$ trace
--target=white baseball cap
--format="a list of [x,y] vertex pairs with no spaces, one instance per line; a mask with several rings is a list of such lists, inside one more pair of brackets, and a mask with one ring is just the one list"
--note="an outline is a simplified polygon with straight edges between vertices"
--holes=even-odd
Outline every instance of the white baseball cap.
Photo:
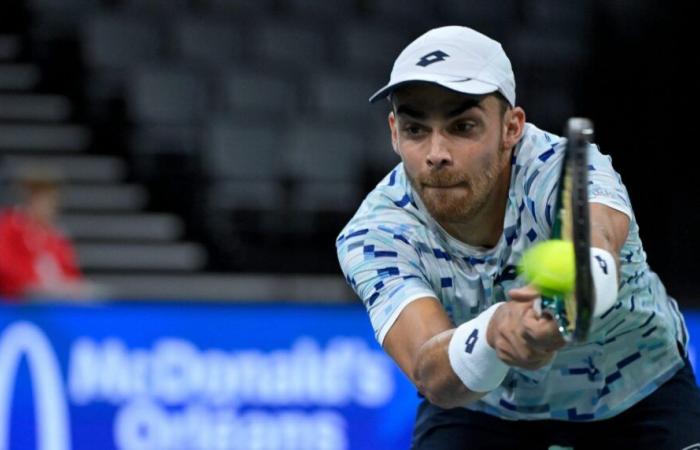
[[391,94],[397,87],[406,83],[420,81],[434,83],[449,89],[466,94],[479,95],[500,92],[513,107],[515,103],[515,82],[511,64],[500,43],[472,29],[461,26],[445,26],[428,31],[408,45],[399,55],[394,63],[389,82],[368,100],[372,103]]

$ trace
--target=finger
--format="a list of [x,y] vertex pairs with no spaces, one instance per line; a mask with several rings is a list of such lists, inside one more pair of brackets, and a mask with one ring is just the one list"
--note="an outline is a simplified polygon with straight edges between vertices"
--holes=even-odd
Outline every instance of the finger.
[[497,314],[503,312],[499,327],[496,328],[493,345],[501,359],[509,365],[526,368],[540,367],[552,358],[549,348],[539,348],[545,346],[537,345],[532,345],[522,336],[525,332],[523,326],[524,317],[528,315],[534,328],[540,326],[534,318],[534,312],[524,304],[510,303],[498,310]]
[[561,335],[558,324],[554,319],[546,316],[537,317],[534,311],[527,311],[523,317],[523,338],[528,344],[540,349],[547,351],[557,350],[565,345],[565,341]]
[[500,332],[495,343],[497,351],[505,355],[508,360],[508,364],[517,365],[518,362],[523,360],[525,355],[522,350],[522,345],[519,345],[513,333],[508,333]]
[[500,348],[497,353],[500,359],[510,366],[526,368],[530,368],[531,366],[536,365],[540,363],[539,358],[535,359],[531,358],[527,358],[516,350],[509,346],[506,348]]
[[497,350],[497,356],[504,362],[508,365],[510,366],[514,366],[518,363],[517,359],[512,353],[505,349],[500,348],[498,349]]
[[508,365],[523,368],[529,370],[535,370],[547,364],[553,357],[556,352],[541,352],[531,353],[526,357],[518,353],[512,349],[504,349],[499,349],[497,353],[500,359]]
[[523,322],[532,327],[536,327],[545,330],[550,330],[554,331],[558,330],[558,323],[551,315],[547,314],[538,315],[534,308],[526,310],[523,314]]
[[535,299],[541,295],[532,285],[527,285],[522,287],[512,289],[508,291],[508,295],[510,299],[521,302],[526,301],[531,301]]
[[550,359],[551,357],[549,351],[540,350],[534,346],[529,344],[523,336],[518,333],[510,333],[502,335],[505,345],[503,345],[504,349],[511,355],[514,360],[514,364],[520,367],[526,367],[532,364],[539,365],[541,361]]
[[523,339],[527,344],[533,351],[541,353],[542,355],[551,353],[555,352],[561,348],[565,345],[565,341],[559,337],[553,336],[546,338],[538,338],[534,337],[528,333],[523,333]]

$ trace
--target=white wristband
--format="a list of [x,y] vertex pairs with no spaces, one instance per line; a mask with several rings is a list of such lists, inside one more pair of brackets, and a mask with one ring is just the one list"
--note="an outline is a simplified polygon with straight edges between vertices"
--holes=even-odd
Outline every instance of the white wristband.
[[510,368],[497,355],[495,351],[488,343],[486,337],[487,329],[492,316],[498,308],[505,303],[501,302],[493,305],[473,319],[461,325],[455,331],[448,346],[448,354],[451,367],[463,384],[473,392],[488,392],[498,387],[502,382]]
[[599,317],[617,302],[618,286],[617,267],[614,256],[602,248],[590,247],[591,265],[591,273],[595,295],[595,305],[593,313],[594,317]]

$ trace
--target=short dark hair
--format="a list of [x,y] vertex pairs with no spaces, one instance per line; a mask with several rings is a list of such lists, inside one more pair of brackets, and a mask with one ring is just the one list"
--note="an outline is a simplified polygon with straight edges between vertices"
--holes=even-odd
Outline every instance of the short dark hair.
[[501,116],[505,115],[506,111],[513,107],[504,96],[503,94],[502,94],[498,91],[497,91],[489,95],[493,95],[499,101],[500,105],[500,110]]
[[[500,107],[500,114],[502,118],[507,111],[513,107],[508,101],[503,94],[498,91],[488,94],[484,95],[484,97],[493,96],[498,100]],[[386,98],[390,105],[392,109],[395,112],[394,96],[392,91]]]

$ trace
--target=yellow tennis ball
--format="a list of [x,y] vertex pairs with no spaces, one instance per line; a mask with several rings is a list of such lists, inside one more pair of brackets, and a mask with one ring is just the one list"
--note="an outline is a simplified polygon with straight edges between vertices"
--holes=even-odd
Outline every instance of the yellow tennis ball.
[[573,290],[575,279],[575,260],[573,243],[568,241],[554,239],[541,242],[526,251],[520,261],[519,270],[528,283],[532,284],[544,295],[549,296],[568,293]]

